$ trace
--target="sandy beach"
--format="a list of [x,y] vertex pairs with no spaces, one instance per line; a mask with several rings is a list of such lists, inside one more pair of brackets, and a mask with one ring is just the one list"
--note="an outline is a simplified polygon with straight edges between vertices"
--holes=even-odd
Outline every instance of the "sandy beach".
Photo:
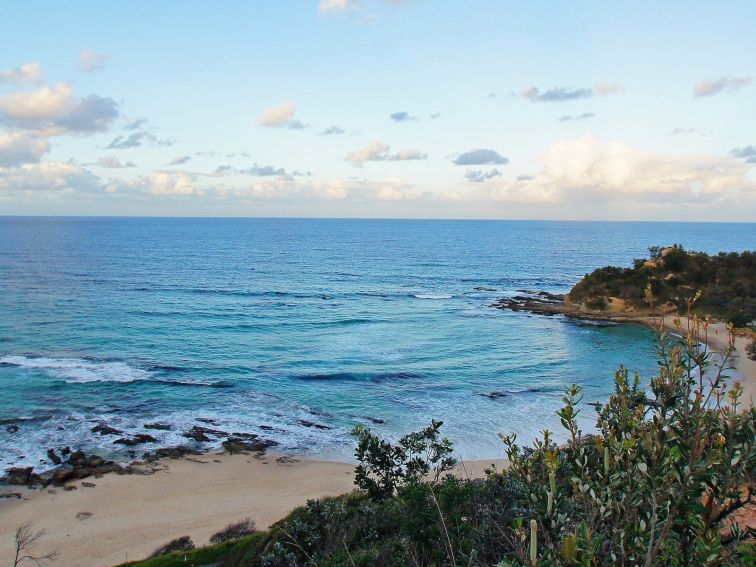
[[[197,546],[207,544],[209,537],[229,523],[245,517],[253,517],[259,529],[267,527],[310,499],[341,494],[353,490],[353,465],[339,462],[279,458],[273,454],[262,456],[217,454],[209,454],[188,459],[160,461],[148,475],[124,475],[110,474],[98,479],[91,478],[70,483],[75,489],[18,490],[23,498],[0,499],[0,563],[7,564],[12,558],[14,532],[19,525],[30,521],[36,529],[47,530],[36,550],[43,552],[56,551],[58,555],[53,564],[69,567],[106,567],[145,557],[161,544],[179,536],[190,535]],[[472,477],[481,476],[492,461],[465,462],[458,474]],[[504,461],[497,461],[500,468]]]

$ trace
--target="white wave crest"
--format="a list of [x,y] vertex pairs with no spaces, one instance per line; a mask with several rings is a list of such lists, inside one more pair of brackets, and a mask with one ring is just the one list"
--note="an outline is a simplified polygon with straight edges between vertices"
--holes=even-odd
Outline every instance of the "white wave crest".
[[445,295],[423,294],[415,294],[414,297],[418,299],[433,300],[443,300],[450,299],[454,296],[450,295]]
[[0,358],[0,364],[8,365],[26,368],[40,369],[52,377],[75,383],[100,382],[130,382],[150,379],[150,373],[144,370],[130,366],[124,362],[116,361],[93,361],[82,359],[52,358],[46,357],[30,357],[18,355],[5,355]]

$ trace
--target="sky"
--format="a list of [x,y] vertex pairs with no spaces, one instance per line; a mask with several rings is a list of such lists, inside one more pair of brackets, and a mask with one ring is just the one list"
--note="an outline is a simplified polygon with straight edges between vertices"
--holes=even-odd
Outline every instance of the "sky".
[[165,1],[153,3],[19,0],[3,3],[0,49],[0,215],[270,216],[324,217],[726,221],[756,221],[756,1],[695,2],[540,2],[415,0]]

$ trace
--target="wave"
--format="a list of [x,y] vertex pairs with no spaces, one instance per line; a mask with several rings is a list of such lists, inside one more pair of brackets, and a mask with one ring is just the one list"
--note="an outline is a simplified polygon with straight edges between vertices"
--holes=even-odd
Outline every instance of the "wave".
[[363,374],[346,372],[324,373],[315,373],[298,375],[292,376],[296,379],[302,381],[330,381],[334,382],[341,381],[360,381],[383,382],[397,380],[414,380],[422,377],[420,374],[408,371],[400,371],[398,372],[386,372],[374,374]]
[[32,417],[21,416],[10,418],[0,418],[0,426],[20,423],[24,423],[43,422],[48,421],[53,418],[53,414],[43,414],[45,415],[31,416]]
[[429,300],[445,300],[450,299],[454,296],[450,295],[445,295],[423,294],[414,294],[414,297],[418,299]]
[[151,379],[150,382],[174,386],[200,387],[213,388],[232,388],[235,386],[231,383],[226,381],[206,382],[187,381],[177,380]]
[[317,373],[298,375],[294,376],[297,380],[304,381],[350,381],[359,379],[358,375],[346,372],[339,373]]
[[131,366],[124,362],[118,361],[97,361],[85,359],[54,358],[44,357],[29,357],[21,355],[6,355],[0,358],[0,365],[12,366],[24,368],[39,369],[52,376],[73,383],[106,382],[131,382],[150,379],[150,375],[148,371]]

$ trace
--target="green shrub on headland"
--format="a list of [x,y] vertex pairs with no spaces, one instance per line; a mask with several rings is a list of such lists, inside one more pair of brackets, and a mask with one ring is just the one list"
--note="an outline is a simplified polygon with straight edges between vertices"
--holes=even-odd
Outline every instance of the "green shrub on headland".
[[744,327],[756,319],[756,252],[748,251],[741,253],[722,253],[712,256],[703,253],[686,251],[683,247],[676,245],[668,248],[654,247],[649,248],[650,258],[634,260],[633,267],[625,268],[611,266],[598,269],[584,277],[568,294],[568,300],[576,304],[582,304],[591,309],[606,309],[610,298],[620,299],[627,308],[648,308],[647,297],[648,290],[652,294],[657,306],[670,306],[682,314],[686,314],[687,300],[700,291],[700,296],[693,307],[694,312],[700,315],[709,314],[718,319],[732,323],[737,327]]
[[547,430],[529,447],[518,446],[514,436],[501,436],[510,465],[505,471],[490,470],[485,479],[464,479],[449,473],[451,444],[440,436],[440,421],[393,444],[360,427],[354,433],[357,440],[357,491],[339,497],[309,502],[264,532],[223,544],[135,563],[143,567],[213,564],[244,567],[427,566],[443,567],[484,566],[651,566],[754,565],[754,534],[743,530],[737,520],[751,502],[755,480],[756,409],[741,406],[742,388],[725,378],[725,362],[699,347],[697,322],[682,342],[660,338],[658,373],[643,390],[639,377],[622,368],[615,375],[615,392],[605,404],[597,404],[596,433],[584,434],[577,425],[577,415],[582,411],[580,387],[567,388],[559,415],[568,441],[558,446]]

